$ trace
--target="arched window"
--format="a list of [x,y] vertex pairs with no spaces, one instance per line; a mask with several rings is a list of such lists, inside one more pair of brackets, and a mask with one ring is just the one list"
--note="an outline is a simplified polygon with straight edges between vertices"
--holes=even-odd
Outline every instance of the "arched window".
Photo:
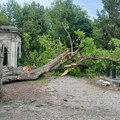
[[6,47],[4,47],[4,57],[3,62],[3,66],[7,66],[8,64],[8,51]]

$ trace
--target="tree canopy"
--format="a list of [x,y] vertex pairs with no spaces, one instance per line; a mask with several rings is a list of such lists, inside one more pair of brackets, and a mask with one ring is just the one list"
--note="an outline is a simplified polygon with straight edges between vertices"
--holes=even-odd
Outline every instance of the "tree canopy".
[[100,44],[103,48],[108,49],[112,48],[109,46],[108,45],[109,41],[113,38],[118,38],[119,40],[120,36],[120,21],[119,23],[120,19],[120,0],[102,0],[104,7],[104,9],[100,12],[98,12],[98,19],[96,20],[97,26],[99,29],[101,35],[99,35],[99,37],[97,39],[98,42],[99,40],[98,44]]

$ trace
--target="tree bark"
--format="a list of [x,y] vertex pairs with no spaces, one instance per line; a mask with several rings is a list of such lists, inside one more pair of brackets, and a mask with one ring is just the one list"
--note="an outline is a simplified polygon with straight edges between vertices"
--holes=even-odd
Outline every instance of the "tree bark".
[[39,76],[52,70],[52,68],[58,64],[64,57],[65,56],[70,53],[68,52],[70,51],[67,51],[63,53],[54,59],[50,61],[50,62],[45,65],[41,67],[36,69],[29,72],[24,72],[22,68],[7,67],[6,68],[3,72],[3,83],[6,83],[15,81],[19,81],[23,80],[21,81],[25,80],[23,81],[28,80],[36,80]]
[[59,56],[52,60],[50,62],[43,66],[39,68],[33,70],[29,72],[25,72],[22,67],[20,68],[8,67],[4,67],[3,74],[3,83],[7,83],[15,81],[20,81],[31,80],[35,80],[40,76],[43,74],[48,72],[51,71],[59,69],[61,66],[62,65],[68,61],[72,59],[78,54],[80,50],[82,50],[83,47],[79,46],[77,50],[76,50],[72,55],[70,51],[66,51],[63,53],[59,55]]
[[65,24],[62,24],[64,29],[68,36],[70,42],[71,50],[71,54],[73,54],[73,42],[69,32],[67,30],[65,26],[63,25]]

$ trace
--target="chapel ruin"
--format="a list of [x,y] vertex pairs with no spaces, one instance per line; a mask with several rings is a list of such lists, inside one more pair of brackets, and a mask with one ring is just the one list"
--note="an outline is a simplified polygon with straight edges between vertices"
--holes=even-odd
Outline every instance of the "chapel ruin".
[[3,53],[3,66],[11,66],[15,67],[19,66],[19,59],[21,55],[21,36],[17,27],[10,25],[1,25],[0,28],[0,44],[2,44],[4,48],[2,49],[4,50]]

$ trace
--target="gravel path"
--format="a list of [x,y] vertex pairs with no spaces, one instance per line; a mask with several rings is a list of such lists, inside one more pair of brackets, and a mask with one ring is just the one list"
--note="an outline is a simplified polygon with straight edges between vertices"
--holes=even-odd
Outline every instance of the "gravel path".
[[52,79],[48,84],[35,83],[27,82],[16,83],[7,85],[4,86],[5,95],[0,103],[0,120],[120,120],[120,95],[119,91],[113,91],[94,86],[95,85],[88,84],[88,82],[84,80],[79,79],[67,76],[65,77],[57,77],[56,79]]

